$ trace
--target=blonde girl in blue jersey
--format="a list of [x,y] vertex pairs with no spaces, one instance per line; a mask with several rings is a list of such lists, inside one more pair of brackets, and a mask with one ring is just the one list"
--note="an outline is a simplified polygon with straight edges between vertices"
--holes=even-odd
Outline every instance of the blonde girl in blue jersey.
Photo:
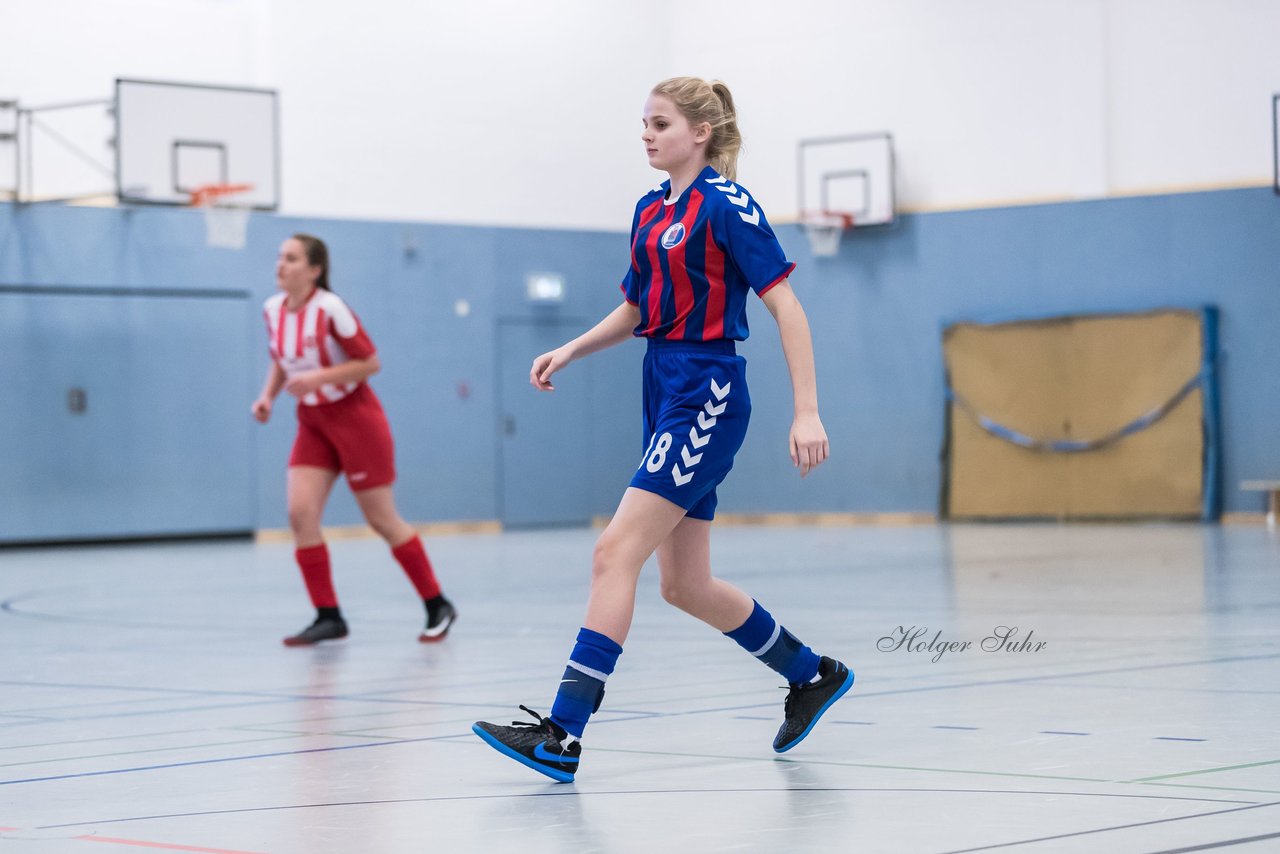
[[812,342],[806,315],[786,279],[792,270],[760,207],[736,181],[736,162],[741,143],[732,96],[724,83],[682,76],[658,83],[645,102],[642,138],[649,164],[670,176],[663,185],[640,199],[633,219],[631,263],[622,283],[624,301],[590,331],[533,361],[529,382],[540,391],[554,391],[552,376],[576,360],[637,336],[647,340],[644,368],[644,455],[613,517],[595,545],[588,608],[548,718],[522,706],[536,721],[503,726],[478,721],[472,730],[496,750],[558,781],[571,782],[580,764],[582,735],[589,716],[597,711],[631,625],[639,572],[649,556],[657,552],[663,598],[722,632],[787,679],[790,687],[774,749],[781,753],[800,743],[827,708],[851,687],[854,676],[841,662],[813,653],[747,594],[710,573],[710,532],[717,492],[744,437],[751,407],[743,359],[735,354],[734,341],[747,338],[745,302],[754,291],[776,321],[792,384],[794,413],[789,440],[791,457],[802,478],[828,458],[828,439],[819,415]]

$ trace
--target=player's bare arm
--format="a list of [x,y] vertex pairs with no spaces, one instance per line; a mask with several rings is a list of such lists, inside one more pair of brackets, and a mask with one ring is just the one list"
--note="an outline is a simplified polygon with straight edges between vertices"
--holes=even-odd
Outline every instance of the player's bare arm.
[[273,361],[268,370],[261,393],[251,406],[251,413],[256,420],[262,423],[267,423],[271,415],[274,400],[278,395],[286,382],[286,374],[279,364]]
[[761,298],[777,323],[793,387],[794,415],[789,442],[792,461],[803,477],[813,468],[825,461],[829,455],[829,442],[819,415],[814,361],[811,333],[805,312],[788,281],[784,280],[767,291]]
[[540,391],[554,391],[554,386],[550,381],[553,374],[575,360],[616,345],[632,337],[632,331],[639,322],[639,308],[625,301],[589,331],[556,349],[538,356],[533,362],[530,373],[530,383]]
[[302,397],[327,384],[339,385],[363,381],[380,370],[380,362],[377,355],[364,359],[354,359],[341,364],[297,374],[286,382],[285,390],[298,397]]

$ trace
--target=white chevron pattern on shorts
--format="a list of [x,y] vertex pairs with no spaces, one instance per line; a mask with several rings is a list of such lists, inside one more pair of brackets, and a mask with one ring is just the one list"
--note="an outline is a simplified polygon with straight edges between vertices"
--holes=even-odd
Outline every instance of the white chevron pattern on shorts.
[[[691,427],[689,433],[689,442],[681,447],[680,456],[685,468],[681,471],[680,462],[672,463],[672,477],[677,486],[682,486],[690,482],[694,476],[693,468],[702,460],[703,453],[690,454],[690,447],[696,450],[708,444],[711,438],[711,430],[717,422],[717,416],[723,414],[727,408],[727,399],[732,383],[727,381],[722,387],[713,377],[709,383],[713,398],[705,401],[703,409],[698,412],[696,425]],[[697,432],[700,427],[704,433]],[[715,401],[721,401],[717,406]]]

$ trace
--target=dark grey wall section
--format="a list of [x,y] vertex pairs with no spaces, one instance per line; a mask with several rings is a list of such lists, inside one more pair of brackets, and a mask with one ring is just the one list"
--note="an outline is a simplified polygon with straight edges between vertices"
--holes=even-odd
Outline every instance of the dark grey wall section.
[[[779,237],[799,267],[792,281],[813,324],[824,419],[833,444],[832,461],[802,483],[786,457],[791,395],[775,324],[758,302],[750,304],[751,339],[742,346],[755,406],[751,431],[720,499],[725,512],[806,511],[934,511],[937,502],[943,417],[940,329],[948,321],[1213,304],[1222,308],[1222,379],[1225,509],[1259,510],[1259,497],[1237,490],[1241,478],[1280,476],[1280,448],[1271,425],[1280,422],[1280,374],[1272,369],[1280,310],[1280,203],[1268,189],[1200,193],[901,217],[895,229],[854,232],[834,259],[812,259],[798,227],[780,226]],[[624,234],[255,217],[243,252],[205,248],[201,214],[171,209],[124,210],[0,205],[0,289],[103,290],[105,300],[139,299],[109,291],[160,289],[242,306],[246,333],[227,334],[225,357],[192,367],[191,390],[232,382],[241,390],[224,399],[244,420],[268,364],[259,305],[274,289],[274,260],[280,242],[296,230],[316,233],[331,244],[334,288],[357,310],[379,348],[385,369],[372,380],[397,434],[400,504],[415,522],[499,518],[498,336],[505,320],[581,319],[584,327],[616,306],[628,251]],[[609,513],[641,454],[638,377],[643,345],[634,342],[570,367],[557,382],[582,382],[592,390],[587,448],[593,510]],[[254,527],[284,528],[284,469],[295,423],[284,397],[272,425],[228,428],[208,453],[233,469],[247,459],[253,476],[244,487],[219,488],[223,505],[249,508]],[[15,376],[29,384],[55,383],[52,361],[4,346],[0,406],[24,408]],[[556,308],[533,306],[524,301],[524,275],[534,271],[558,272],[566,278],[568,299]],[[21,455],[34,425],[17,417],[0,419],[0,446]],[[346,489],[338,488],[327,522],[354,523],[359,517]],[[159,385],[150,394],[166,413],[184,409],[183,394]],[[7,328],[41,322],[7,302],[0,304]],[[560,501],[554,481],[540,487],[543,501]],[[27,486],[0,484],[19,503]],[[471,305],[465,318],[454,312],[458,299]],[[104,504],[124,495],[105,486]],[[213,489],[193,478],[190,489]]]

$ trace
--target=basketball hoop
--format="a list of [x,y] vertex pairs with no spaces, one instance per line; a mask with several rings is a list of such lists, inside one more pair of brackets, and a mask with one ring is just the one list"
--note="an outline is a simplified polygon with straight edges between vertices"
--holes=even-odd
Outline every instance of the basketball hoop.
[[832,257],[838,254],[841,238],[844,232],[854,227],[854,218],[850,214],[825,211],[817,213],[802,214],[802,223],[814,257]]
[[251,207],[235,198],[253,190],[253,184],[211,184],[198,187],[191,191],[190,206],[201,208],[204,213],[206,229],[206,246],[233,249],[243,249],[246,242],[247,228]]

